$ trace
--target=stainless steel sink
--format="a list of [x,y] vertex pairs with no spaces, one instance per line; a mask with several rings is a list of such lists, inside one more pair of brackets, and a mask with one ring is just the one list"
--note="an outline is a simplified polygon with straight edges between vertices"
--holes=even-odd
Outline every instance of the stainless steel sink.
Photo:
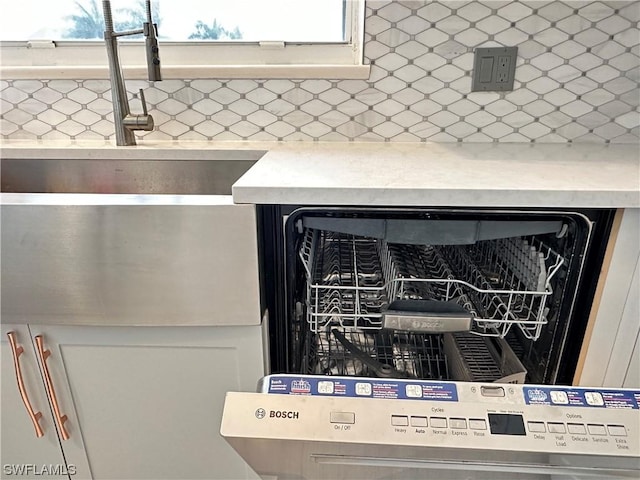
[[112,159],[2,159],[0,164],[1,170],[1,191],[7,193],[87,193],[120,194],[223,195],[231,195],[231,185],[256,162],[262,152],[248,152],[247,159],[217,160],[170,160]]
[[96,149],[91,151],[43,149],[29,152],[2,152],[0,197],[1,225],[1,314],[3,322],[71,325],[256,325],[260,323],[257,246],[257,225],[254,205],[235,205],[231,196],[231,185],[262,156],[265,152],[240,150],[162,151]]

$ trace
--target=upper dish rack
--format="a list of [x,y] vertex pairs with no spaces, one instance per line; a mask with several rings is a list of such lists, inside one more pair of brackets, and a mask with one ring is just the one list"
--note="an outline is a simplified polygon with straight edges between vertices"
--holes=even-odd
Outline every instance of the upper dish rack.
[[473,317],[471,332],[478,335],[504,337],[515,324],[526,338],[537,341],[547,320],[547,299],[552,293],[551,280],[565,262],[563,258],[537,239],[525,240],[521,237],[482,241],[469,245],[420,245],[390,244],[384,241],[347,234],[315,229],[306,229],[299,255],[306,271],[306,302],[307,318],[311,331],[318,332],[336,326],[345,328],[382,329],[385,308],[395,300],[431,300],[453,302],[463,307]]

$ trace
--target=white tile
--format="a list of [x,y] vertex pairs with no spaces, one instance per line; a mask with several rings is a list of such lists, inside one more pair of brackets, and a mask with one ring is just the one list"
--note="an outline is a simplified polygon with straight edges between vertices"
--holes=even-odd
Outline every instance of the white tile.
[[428,48],[424,45],[414,40],[409,41],[395,48],[395,52],[404,57],[408,59],[414,59],[428,52]]
[[351,98],[351,95],[344,91],[337,88],[333,88],[320,94],[318,98],[323,101],[331,105],[338,105],[343,102]]
[[154,82],[154,88],[161,90],[168,93],[172,93],[179,90],[185,86],[184,80],[164,80],[159,82]]
[[319,121],[333,128],[343,124],[350,120],[350,117],[346,115],[342,112],[336,110],[332,110],[324,114],[319,117]]
[[229,131],[237,135],[242,137],[243,139],[247,139],[253,135],[254,135],[260,131],[260,128],[251,123],[247,121],[242,121],[230,126]]
[[432,53],[428,53],[415,59],[414,60],[413,64],[421,68],[426,71],[432,71],[446,64],[446,59],[445,59],[439,55]]
[[595,2],[579,9],[578,14],[592,22],[598,22],[598,21],[608,17],[614,13],[613,9],[606,5],[601,2]]
[[358,115],[355,118],[356,121],[365,126],[369,128],[372,128],[377,125],[385,121],[385,117],[378,113],[372,110],[368,110]]
[[[533,35],[537,34],[550,27],[551,23],[542,17],[535,15],[530,16],[526,17],[516,23],[516,27],[520,30],[524,31],[528,34]],[[536,40],[539,41],[537,37]]]
[[515,128],[519,128],[530,123],[534,121],[533,117],[523,111],[516,111],[502,118],[503,122],[508,125]]
[[211,120],[223,126],[227,127],[232,125],[240,121],[241,117],[237,114],[231,111],[227,110],[223,110],[216,113],[211,116]]
[[459,139],[463,139],[477,132],[477,127],[465,122],[459,122],[454,124],[447,127],[446,128],[445,132]]
[[273,80],[268,80],[264,82],[263,87],[277,94],[282,94],[294,88],[294,84],[292,81],[284,79],[277,79]]
[[[91,130],[106,137],[114,135],[114,127],[113,123],[106,120],[102,120],[91,126]],[[156,129],[157,131],[157,124]]]
[[513,132],[513,128],[501,122],[496,122],[482,128],[482,133],[486,134],[495,139],[499,139],[506,136]]
[[578,117],[576,121],[589,129],[594,129],[607,123],[610,121],[610,118],[596,111],[594,111]]
[[627,104],[618,100],[615,100],[598,107],[598,111],[612,118],[614,118],[624,114],[633,109]]
[[585,127],[575,122],[571,122],[556,129],[555,132],[560,135],[566,138],[571,140],[578,137],[588,133],[589,130]]
[[37,115],[37,119],[49,125],[57,125],[66,120],[67,116],[55,110],[47,110]]
[[175,139],[189,130],[189,127],[180,122],[175,120],[171,120],[161,125],[160,130],[169,135]]
[[294,105],[301,105],[313,99],[313,95],[305,90],[299,88],[295,88],[282,94],[282,99],[287,101]]
[[368,106],[357,100],[352,99],[340,104],[340,111],[350,116],[354,116],[359,114],[367,110]]
[[627,19],[632,22],[636,22],[640,21],[640,4],[637,2],[629,2],[627,1],[625,6],[620,9],[619,13],[622,17]]
[[578,95],[581,95],[590,91],[598,87],[598,84],[592,80],[588,78],[583,76],[570,81],[564,84],[566,90],[567,90]]
[[604,104],[614,99],[616,95],[606,90],[598,88],[581,96],[582,100],[594,106],[599,106]]
[[400,112],[405,110],[405,106],[394,100],[389,99],[382,102],[378,104],[374,105],[374,110],[381,114],[385,116],[392,116]]
[[[17,80],[13,82],[13,86],[18,90],[27,93],[33,93],[40,89],[44,86],[42,81],[38,80]],[[3,95],[4,97],[4,92]]]
[[525,64],[517,67],[515,71],[515,80],[521,82],[528,82],[542,76],[542,71],[534,66]]
[[433,71],[432,72],[432,76],[446,83],[451,82],[465,75],[465,72],[454,65],[449,64],[441,67]]
[[452,60],[458,56],[462,54],[467,52],[469,48],[463,45],[458,42],[453,40],[449,40],[434,47],[434,52],[448,60]]
[[623,72],[639,68],[640,60],[637,56],[631,53],[624,53],[609,60],[609,65]]
[[549,21],[556,22],[573,14],[573,9],[566,5],[558,1],[554,1],[538,9],[538,14]]
[[87,109],[84,109],[73,115],[73,120],[74,120],[82,125],[89,126],[93,125],[101,120],[101,116]]
[[330,89],[332,84],[326,80],[306,80],[301,83],[301,88],[314,94],[319,94]]
[[[56,102],[62,98],[62,94],[61,93],[46,87],[33,93],[33,98],[49,105]],[[19,101],[17,96],[10,95],[10,89],[2,91],[2,98],[11,102],[16,103],[25,99],[27,96],[20,92],[25,97],[20,97]]]
[[469,22],[463,18],[456,15],[452,15],[441,20],[436,23],[436,27],[439,30],[452,36],[460,33],[469,27]]
[[564,113],[575,118],[585,114],[592,111],[594,107],[587,103],[580,100],[576,100],[563,106],[559,109]]
[[577,98],[577,95],[568,90],[563,88],[558,89],[544,95],[543,99],[550,104],[556,106],[561,106],[573,101]]
[[263,106],[278,98],[277,95],[269,90],[260,87],[256,89],[247,93],[245,96],[246,99],[258,105],[262,105]]
[[382,91],[376,88],[369,88],[364,91],[359,93],[356,97],[359,101],[369,106],[371,106],[381,102],[388,98],[389,94]]
[[35,135],[43,135],[51,130],[51,126],[47,123],[42,122],[39,120],[32,120],[29,122],[25,123],[22,127],[24,131],[31,133]]
[[[20,103],[19,109],[29,114],[36,115],[44,111],[48,108],[45,104],[33,98],[29,98]],[[5,112],[12,108],[12,105],[2,99],[2,112]]]
[[512,103],[503,99],[497,101],[492,103],[485,106],[485,110],[491,114],[498,117],[502,117],[511,113],[517,110],[517,107]]
[[547,126],[543,124],[534,122],[520,128],[517,132],[531,139],[537,139],[549,133],[550,133],[551,129]]
[[240,94],[235,91],[225,87],[223,87],[210,93],[210,98],[215,101],[223,105],[228,105],[240,98]]
[[[18,104],[28,98],[28,94],[23,91],[18,89],[14,87],[9,87],[1,91],[3,99],[14,104]],[[39,99],[45,101],[45,103],[50,103],[43,99],[35,96],[34,97]],[[60,99],[62,96],[58,94]]]
[[429,29],[420,33],[415,36],[415,40],[429,47],[434,47],[448,40],[449,36],[439,30],[434,28]]
[[482,31],[494,35],[505,30],[510,27],[510,22],[504,19],[497,16],[491,16],[476,23],[476,27]]
[[407,83],[410,83],[419,79],[426,75],[426,71],[414,65],[407,65],[394,72],[394,76]]
[[406,42],[410,39],[410,35],[396,28],[392,28],[381,33],[376,36],[376,40],[381,43],[388,46],[388,47],[393,48]]
[[192,109],[188,109],[175,116],[176,120],[184,124],[189,126],[193,126],[198,124],[205,120],[205,116],[199,112]]
[[423,7],[416,11],[418,15],[423,18],[430,22],[436,22],[443,19],[451,14],[451,10],[441,3],[429,2]]
[[[479,105],[486,105],[491,103],[503,97],[503,95],[496,92],[472,92],[467,94],[467,98],[475,103]],[[524,95],[532,93],[525,90],[520,90],[517,92],[524,92]],[[534,98],[538,98],[535,95]]]
[[166,113],[170,115],[175,115],[187,109],[187,105],[176,100],[171,98],[159,103],[156,107],[157,109]]
[[292,104],[282,99],[278,99],[271,102],[264,106],[264,109],[272,113],[277,116],[281,116],[286,114],[294,110],[296,108]]
[[211,138],[224,131],[224,127],[210,120],[207,120],[199,124],[194,127],[194,130],[199,133],[210,139]]
[[265,127],[265,131],[273,135],[278,138],[282,138],[287,136],[294,132],[295,128],[289,124],[281,121],[276,122],[271,124]]
[[311,122],[301,127],[301,131],[306,134],[312,137],[316,138],[326,134],[332,131],[330,127],[320,122]]
[[400,125],[405,128],[407,128],[418,123],[422,121],[422,115],[418,115],[418,114],[408,110],[403,111],[397,114],[392,117],[392,121]]
[[615,122],[619,124],[628,129],[634,128],[640,126],[640,113],[636,111],[631,111],[627,113],[620,116],[615,119]]
[[67,93],[77,88],[78,88],[78,82],[75,80],[64,80],[51,80],[47,82],[48,87],[56,91],[63,93]]
[[452,64],[463,70],[467,71],[471,71],[473,67],[474,57],[474,52],[467,52],[457,57],[452,60]]
[[523,111],[535,117],[540,117],[549,113],[555,110],[555,106],[543,100],[537,100],[528,104],[527,104],[522,107]]
[[387,70],[393,71],[398,69],[403,66],[407,65],[407,59],[404,57],[395,53],[389,53],[376,60],[376,65]]
[[545,71],[550,70],[563,64],[565,60],[553,53],[549,52],[535,57],[536,58],[531,59],[530,63],[541,70]]
[[590,28],[579,33],[572,38],[577,42],[582,44],[588,47],[592,47],[601,43],[608,40],[609,36],[599,30],[594,28]]
[[[178,101],[187,105],[191,105],[196,102],[204,98],[205,96],[203,93],[197,90],[190,87],[185,87],[177,91],[172,94],[174,99]],[[136,92],[136,97],[138,97],[137,90]]]
[[471,47],[475,47],[479,45],[488,40],[488,34],[482,31],[475,28],[469,28],[455,35],[455,40],[464,45]]
[[[416,15],[417,16],[410,16],[404,19],[397,23],[397,27],[401,30],[412,35],[414,35],[420,32],[424,31],[430,27],[430,22],[428,22],[424,19]],[[367,30],[369,27],[367,24]],[[371,33],[375,34],[374,32]]]
[[482,19],[488,17],[492,13],[491,9],[482,4],[478,2],[471,2],[457,10],[457,15],[471,22],[477,22]]
[[191,107],[195,110],[205,115],[210,115],[219,111],[222,110],[222,105],[210,99],[206,98],[197,102]]
[[498,10],[498,15],[512,22],[516,22],[532,14],[532,10],[524,5],[518,2],[510,2],[507,6],[503,7]]
[[621,135],[625,134],[627,130],[623,127],[615,123],[608,123],[608,124],[598,127],[594,129],[594,133],[601,137],[605,139],[612,139]]
[[431,94],[443,88],[445,84],[439,80],[434,78],[430,76],[426,76],[412,83],[412,87],[413,89],[426,94]]
[[18,109],[13,109],[4,115],[4,118],[19,126],[24,124],[34,119],[34,115],[28,113],[22,110]]
[[539,78],[527,83],[527,88],[538,94],[544,94],[554,90],[559,87],[559,83],[552,79],[547,77],[541,77]]
[[364,57],[372,61],[376,60],[392,51],[390,47],[384,44],[377,41],[370,41],[365,44],[364,49]]
[[446,88],[433,93],[429,97],[431,100],[441,105],[448,105],[453,103],[457,101],[463,97],[463,95],[456,91],[452,89],[446,89]]
[[449,126],[458,121],[459,117],[450,112],[446,111],[442,111],[428,117],[429,122],[442,128]]
[[390,139],[394,137],[403,132],[404,132],[404,128],[395,123],[388,121],[389,122],[384,122],[378,125],[373,128],[373,132],[377,134],[386,139]]
[[562,65],[555,68],[548,72],[548,76],[552,79],[557,81],[561,83],[565,83],[582,76],[582,72],[574,67],[570,65]]
[[398,3],[390,3],[385,6],[377,10],[377,15],[391,22],[398,22],[403,19],[411,15],[411,10]]
[[[496,41],[505,46],[514,46],[523,44],[523,42],[526,42],[529,37],[527,34],[515,28],[510,28],[499,33],[494,37]],[[528,51],[527,46],[534,45],[533,44],[522,46],[525,56]],[[519,49],[518,55],[520,55],[520,47]],[[535,45],[540,45],[536,43]]]
[[302,105],[300,109],[314,116],[318,116],[331,110],[331,106],[326,103],[321,101],[317,99],[315,99]]
[[485,111],[478,111],[474,113],[465,117],[465,121],[470,124],[474,126],[479,128],[484,127],[493,123],[496,122],[496,117]]
[[598,22],[596,28],[610,35],[612,35],[623,31],[632,26],[630,22],[626,19],[618,15],[612,15],[612,16]]
[[201,92],[205,93],[209,93],[218,89],[221,87],[221,83],[219,81],[210,79],[204,79],[200,80],[194,80],[190,82],[191,87]]
[[584,30],[590,27],[591,22],[585,18],[577,15],[572,15],[556,23],[557,28],[570,34],[575,34]]
[[605,89],[615,94],[622,94],[638,88],[638,83],[631,80],[631,79],[624,77],[620,77],[607,82],[604,86]]
[[370,16],[365,19],[365,26],[366,32],[372,35],[376,35],[390,28],[391,28],[391,22],[381,17],[376,15],[377,16]]
[[570,59],[576,56],[580,55],[586,51],[586,47],[572,40],[568,40],[553,47],[551,51],[564,59]]
[[67,120],[56,126],[57,130],[69,136],[73,137],[84,131],[85,131],[86,127],[77,122],[73,120]]
[[[479,111],[480,107],[475,103],[467,99],[462,99],[448,106],[448,110],[461,117],[464,117],[474,112]],[[498,101],[491,104],[491,106],[502,101]],[[509,105],[510,105],[515,109],[509,102],[504,102]],[[488,110],[488,107],[484,107]]]
[[607,65],[603,65],[587,72],[587,76],[592,79],[600,83],[604,83],[613,79],[620,76],[620,71]]
[[543,45],[539,43],[534,40],[529,40],[522,43],[518,46],[518,56],[524,59],[532,59],[546,52],[547,48]]
[[535,35],[535,40],[540,43],[548,47],[553,47],[559,45],[564,42],[569,38],[568,34],[556,28],[549,28],[545,30],[540,32]]

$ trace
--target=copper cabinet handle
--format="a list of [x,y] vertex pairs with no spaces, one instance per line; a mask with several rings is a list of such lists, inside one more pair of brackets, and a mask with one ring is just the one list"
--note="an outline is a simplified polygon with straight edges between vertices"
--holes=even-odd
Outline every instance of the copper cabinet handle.
[[43,373],[45,378],[45,383],[53,409],[55,418],[59,428],[61,436],[63,440],[68,440],[70,437],[64,425],[68,418],[66,415],[61,415],[54,387],[46,362],[47,358],[51,355],[50,351],[44,349],[44,342],[41,335],[37,335],[35,339],[37,347],[41,360]]
[[37,438],[43,437],[44,433],[39,423],[39,420],[42,416],[41,412],[35,412],[29,400],[23,379],[19,358],[24,351],[23,347],[17,345],[15,332],[11,331],[7,333],[12,351],[18,389],[26,409],[35,429]]

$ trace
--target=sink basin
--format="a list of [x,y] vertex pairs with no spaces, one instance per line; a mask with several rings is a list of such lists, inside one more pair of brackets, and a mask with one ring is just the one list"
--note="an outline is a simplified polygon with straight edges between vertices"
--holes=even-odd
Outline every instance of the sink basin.
[[216,195],[231,195],[231,186],[239,178],[258,160],[263,152],[249,152],[240,159],[191,160],[187,159],[171,160],[113,159],[21,159],[3,158],[1,162],[1,191],[7,193],[82,193],[127,194]]

